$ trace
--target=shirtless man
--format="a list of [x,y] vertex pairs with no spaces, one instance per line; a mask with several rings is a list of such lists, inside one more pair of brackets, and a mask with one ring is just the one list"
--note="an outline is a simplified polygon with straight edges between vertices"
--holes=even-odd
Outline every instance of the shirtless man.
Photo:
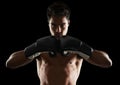
[[7,61],[6,62],[6,66],[9,68],[14,69],[25,65],[33,61],[34,60],[36,60],[37,69],[37,73],[40,81],[40,85],[76,85],[77,80],[80,74],[81,67],[83,62],[83,60],[85,60],[91,64],[104,68],[107,68],[112,66],[112,60],[111,60],[106,52],[94,49],[78,39],[67,35],[68,29],[70,22],[70,10],[66,4],[57,2],[49,6],[47,10],[47,16],[49,25],[49,29],[51,34],[51,36],[46,36],[37,40],[36,42],[26,47],[25,49],[17,51],[11,54]]

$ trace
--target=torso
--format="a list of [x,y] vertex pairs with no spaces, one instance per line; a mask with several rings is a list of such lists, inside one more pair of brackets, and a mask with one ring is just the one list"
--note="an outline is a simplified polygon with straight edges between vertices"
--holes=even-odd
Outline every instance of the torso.
[[38,76],[40,79],[40,85],[76,85],[77,80],[79,76],[81,67],[83,60],[84,59],[78,58],[76,54],[70,54],[67,56],[63,56],[58,53],[57,55],[53,57],[49,56],[49,54],[45,53],[44,53],[40,55],[41,56],[36,59],[37,61],[37,68]]

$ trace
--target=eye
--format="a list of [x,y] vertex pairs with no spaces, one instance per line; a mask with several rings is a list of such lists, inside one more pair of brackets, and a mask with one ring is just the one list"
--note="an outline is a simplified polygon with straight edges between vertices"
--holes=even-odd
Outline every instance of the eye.
[[65,23],[64,23],[60,25],[61,28],[65,28]]
[[51,25],[52,27],[56,27],[56,24],[52,23]]

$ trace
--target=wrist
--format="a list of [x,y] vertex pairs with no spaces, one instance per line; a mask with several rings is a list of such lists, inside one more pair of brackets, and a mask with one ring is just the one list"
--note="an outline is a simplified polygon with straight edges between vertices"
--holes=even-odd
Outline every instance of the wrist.
[[92,52],[95,50],[93,48],[86,44],[82,42],[80,42],[80,48],[78,54],[85,59],[89,59],[92,55]]

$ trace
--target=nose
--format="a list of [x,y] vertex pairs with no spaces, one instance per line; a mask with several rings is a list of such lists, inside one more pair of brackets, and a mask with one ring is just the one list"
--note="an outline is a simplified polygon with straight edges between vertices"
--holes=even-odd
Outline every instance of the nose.
[[61,27],[59,25],[56,29],[56,32],[60,33],[61,31]]

